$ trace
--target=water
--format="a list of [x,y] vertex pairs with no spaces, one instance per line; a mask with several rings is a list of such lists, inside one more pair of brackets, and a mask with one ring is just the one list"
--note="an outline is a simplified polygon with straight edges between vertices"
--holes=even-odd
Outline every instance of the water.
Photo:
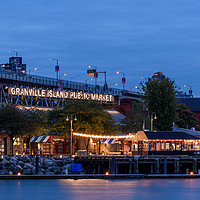
[[194,200],[199,199],[200,195],[200,179],[162,179],[148,180],[143,179],[139,180],[0,180],[0,199],[7,200],[13,200],[11,199],[20,200],[87,200],[109,200],[113,199],[118,200],[178,200],[188,200],[192,199]]

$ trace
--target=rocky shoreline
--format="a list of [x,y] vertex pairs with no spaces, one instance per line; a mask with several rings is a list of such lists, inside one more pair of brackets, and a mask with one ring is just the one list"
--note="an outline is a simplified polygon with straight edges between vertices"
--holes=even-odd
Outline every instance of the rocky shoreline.
[[[27,155],[23,155],[23,156],[18,155],[11,157],[10,157],[6,155],[4,157],[0,158],[0,175],[9,175],[11,174],[16,175],[19,173],[23,175],[35,175],[36,173],[36,156]],[[70,168],[70,164],[72,164],[74,160],[69,157],[59,158],[61,157],[48,157],[50,158],[38,156],[38,171],[37,175],[45,175],[49,176],[58,175],[65,175],[68,171]]]

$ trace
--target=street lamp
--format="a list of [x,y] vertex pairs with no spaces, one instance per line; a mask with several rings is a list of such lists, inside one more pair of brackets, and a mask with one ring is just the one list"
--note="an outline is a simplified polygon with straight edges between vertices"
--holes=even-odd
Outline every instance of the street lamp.
[[190,85],[184,85],[184,87],[189,87],[190,88],[189,93],[189,95],[192,95],[192,90]]
[[123,75],[122,78],[123,90],[125,90],[125,84],[126,80],[125,77],[125,73],[123,72],[116,71],[118,72],[115,73],[120,74],[121,73]]
[[70,121],[70,126],[71,124],[70,133],[70,155],[72,155],[73,154],[72,149],[72,145],[73,135],[73,131],[72,127],[73,123],[73,119],[75,121],[77,121],[76,114],[75,113],[69,114],[71,113],[67,114],[66,122],[67,121],[71,120]]
[[56,61],[55,72],[57,72],[57,80],[58,82],[58,78],[59,68],[58,63],[58,59],[52,58],[50,58],[51,61],[54,60]]
[[112,86],[112,85],[117,86],[117,83],[113,83],[111,84],[110,85],[110,90]]
[[151,114],[151,131],[153,131],[153,120],[156,119],[157,119],[156,114],[157,113],[153,112]]
[[36,72],[37,68],[35,67],[30,69],[29,70],[29,77],[30,75],[31,70],[35,70]]
[[60,81],[62,76],[66,76],[68,74],[64,73],[66,74],[61,74],[59,75],[59,79]]
[[91,77],[90,79],[86,79],[85,81],[85,85],[87,85],[87,81],[89,80],[93,80]]

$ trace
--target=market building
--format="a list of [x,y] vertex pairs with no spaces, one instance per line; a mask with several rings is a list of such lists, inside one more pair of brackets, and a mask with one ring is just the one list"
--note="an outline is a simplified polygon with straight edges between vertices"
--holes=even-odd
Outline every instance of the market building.
[[132,140],[132,145],[131,149],[133,154],[136,155],[192,155],[199,154],[200,152],[200,138],[184,132],[162,131],[155,132],[145,131],[141,131],[137,132],[133,141]]

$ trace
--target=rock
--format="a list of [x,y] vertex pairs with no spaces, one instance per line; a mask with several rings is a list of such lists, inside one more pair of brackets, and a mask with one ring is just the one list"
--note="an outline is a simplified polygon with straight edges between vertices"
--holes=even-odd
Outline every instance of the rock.
[[31,162],[31,158],[27,155],[23,155],[22,157],[22,161],[26,163]]
[[53,166],[54,162],[53,160],[46,159],[44,160],[44,164],[43,165],[45,169],[46,167],[46,169],[52,166]]
[[60,174],[61,172],[61,168],[60,168],[57,166],[51,166],[53,167],[49,167],[48,170],[48,171],[53,172],[55,173],[53,174]]
[[19,165],[17,165],[16,167],[15,165],[14,172],[15,173],[17,174],[19,172],[23,172],[23,168]]
[[8,160],[4,158],[3,161],[3,165],[5,166],[9,166],[10,165],[10,161],[8,161]]
[[18,160],[14,157],[13,156],[10,160],[10,163],[16,165],[17,165]]
[[13,171],[16,165],[12,164],[8,166],[5,168],[9,171]]
[[4,169],[2,170],[0,170],[0,175],[8,175],[8,170]]
[[24,168],[25,169],[29,169],[33,170],[34,168],[34,166],[32,164],[28,163],[24,163],[23,169]]
[[24,166],[24,162],[22,161],[18,161],[18,163],[22,168]]
[[50,172],[48,171],[44,174],[50,176],[56,175],[53,173],[55,172]]
[[9,160],[10,160],[10,158],[7,154],[6,156],[5,154],[4,159]]
[[28,168],[30,169],[25,169],[23,172],[24,175],[32,175],[33,173],[32,174],[32,169]]
[[56,162],[57,166],[62,167],[64,164],[63,160],[57,160]]

